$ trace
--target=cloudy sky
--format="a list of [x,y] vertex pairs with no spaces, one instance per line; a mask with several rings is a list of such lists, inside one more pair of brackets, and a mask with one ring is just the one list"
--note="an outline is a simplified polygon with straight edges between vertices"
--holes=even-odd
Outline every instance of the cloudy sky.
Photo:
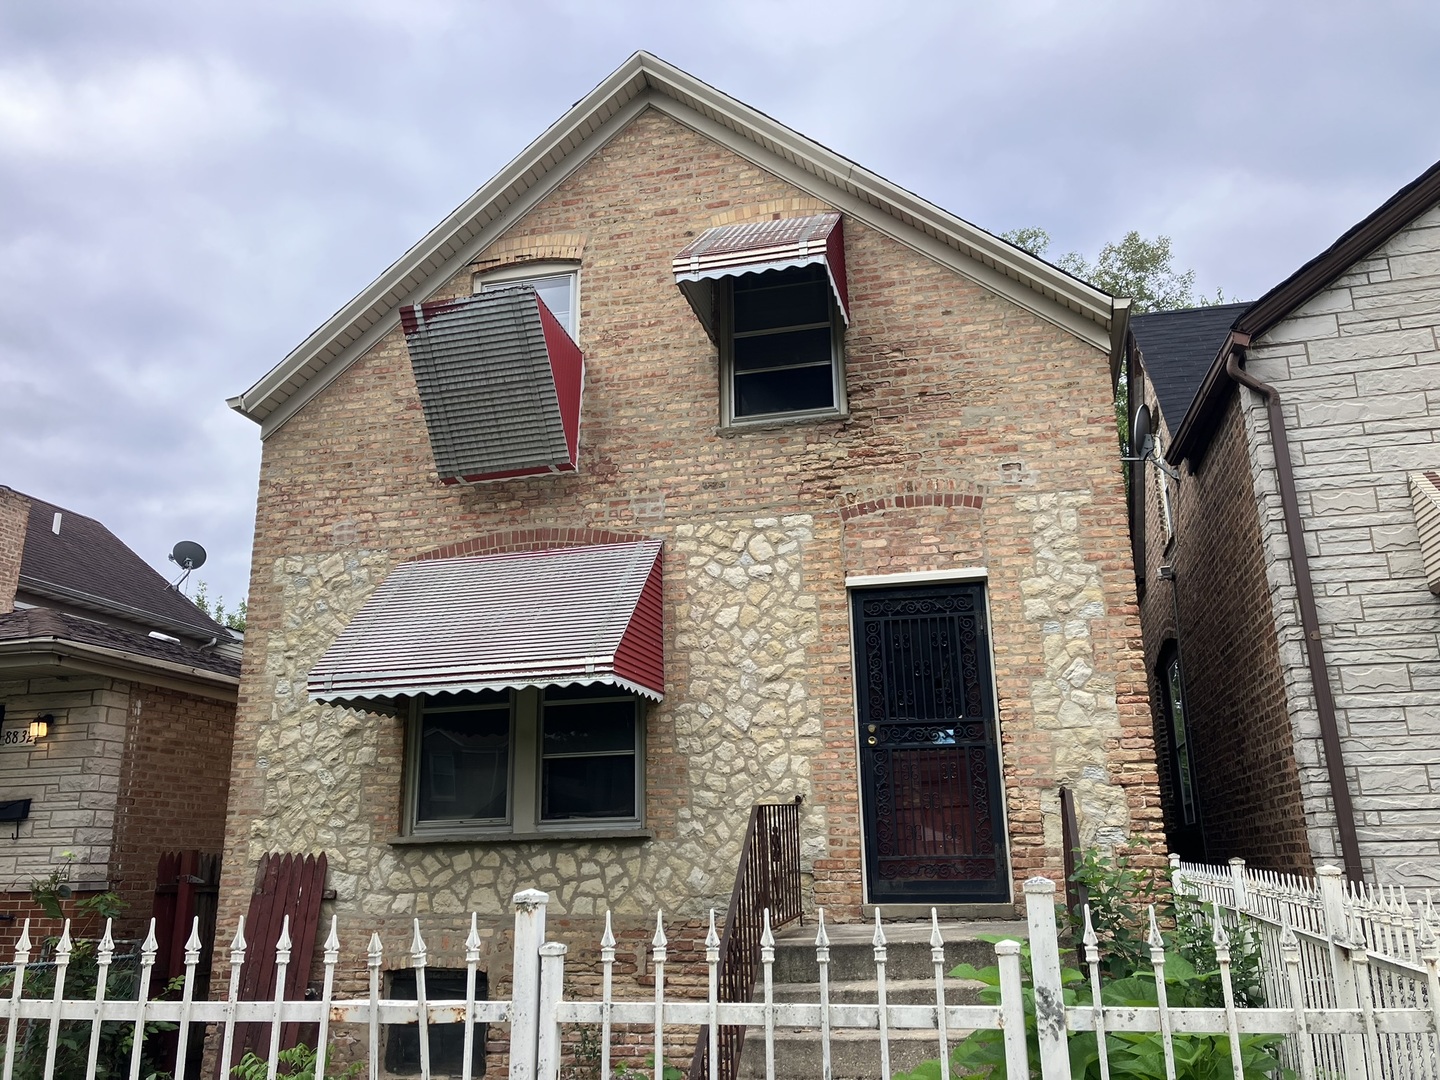
[[986,229],[1042,225],[1064,250],[1091,254],[1129,229],[1172,236],[1178,265],[1196,269],[1200,288],[1248,300],[1288,274],[1440,156],[1440,4],[1305,2],[855,2],[848,0],[491,3],[480,0],[169,0],[9,0],[0,6],[0,483],[99,518],[161,570],[175,540],[199,540],[212,554],[200,577],[232,603],[246,591],[259,451],[258,429],[225,406],[636,49],[646,49]]

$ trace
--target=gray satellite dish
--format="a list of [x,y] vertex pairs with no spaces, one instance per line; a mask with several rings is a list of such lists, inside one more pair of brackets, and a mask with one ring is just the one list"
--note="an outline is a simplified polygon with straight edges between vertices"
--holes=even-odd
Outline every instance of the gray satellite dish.
[[1152,422],[1148,405],[1142,405],[1136,412],[1131,428],[1130,437],[1130,447],[1133,458],[1146,458],[1150,455],[1154,444],[1151,426]]
[[190,541],[181,541],[176,544],[168,559],[188,572],[203,566],[207,557],[206,551],[200,544]]

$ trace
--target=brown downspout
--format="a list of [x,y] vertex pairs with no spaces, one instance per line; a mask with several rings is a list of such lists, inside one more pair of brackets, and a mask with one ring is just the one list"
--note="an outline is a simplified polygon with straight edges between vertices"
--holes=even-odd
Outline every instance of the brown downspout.
[[1347,784],[1341,744],[1319,626],[1286,429],[1278,389],[1246,372],[1240,365],[1250,341],[1249,335],[1233,331],[1226,345],[1226,373],[1232,380],[1261,394],[1266,400],[1278,483],[1307,656],[1346,877],[1356,884],[1363,879],[1353,804]]

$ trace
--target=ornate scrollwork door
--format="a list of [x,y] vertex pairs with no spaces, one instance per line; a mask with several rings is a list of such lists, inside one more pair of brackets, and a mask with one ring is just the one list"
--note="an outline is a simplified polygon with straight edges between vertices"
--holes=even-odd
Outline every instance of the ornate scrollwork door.
[[855,645],[862,797],[869,897],[873,903],[1000,902],[1010,900],[994,699],[983,583],[857,590],[852,596]]

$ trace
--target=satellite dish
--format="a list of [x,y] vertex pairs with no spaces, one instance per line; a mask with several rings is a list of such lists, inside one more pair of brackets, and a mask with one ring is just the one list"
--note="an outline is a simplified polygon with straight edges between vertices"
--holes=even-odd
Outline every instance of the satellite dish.
[[1137,411],[1131,426],[1130,439],[1130,449],[1133,457],[1142,458],[1148,457],[1153,447],[1152,422],[1150,411],[1147,405],[1142,405]]
[[188,572],[204,565],[207,557],[206,551],[200,544],[190,541],[181,541],[175,545],[169,559]]

